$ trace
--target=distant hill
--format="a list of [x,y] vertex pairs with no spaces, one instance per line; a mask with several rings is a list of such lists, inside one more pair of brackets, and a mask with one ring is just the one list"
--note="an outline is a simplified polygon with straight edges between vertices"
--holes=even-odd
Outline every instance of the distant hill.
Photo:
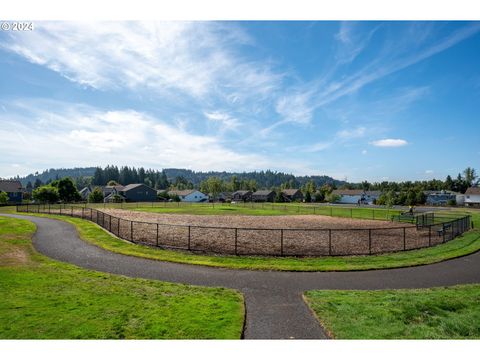
[[90,177],[94,175],[96,168],[94,167],[87,167],[83,168],[70,168],[48,169],[40,173],[37,172],[33,174],[30,174],[24,177],[20,177],[18,176],[13,179],[19,180],[25,187],[29,181],[33,184],[37,178],[43,182],[41,183],[45,183],[50,180],[54,180],[58,178],[70,177],[75,179],[81,177]]
[[[167,168],[169,169],[162,169],[168,180],[173,183],[178,178],[182,178],[196,187],[203,181],[209,177],[214,176],[226,181],[230,180],[232,176],[236,176],[240,180],[255,180],[259,188],[269,188],[289,182],[298,187],[303,185],[312,179],[318,186],[328,183],[338,187],[347,183],[345,181],[337,180],[325,175],[305,176],[295,176],[287,173],[271,171],[272,170],[249,172],[198,172],[185,169]],[[29,181],[33,184],[38,177],[43,183],[68,176],[74,179],[82,177],[94,177],[97,167],[86,167],[84,168],[73,168],[67,169],[63,168],[57,169],[49,169],[39,173],[30,174],[24,177],[14,177],[18,180],[25,186]],[[137,168],[138,172],[143,168]],[[152,170],[159,173],[163,172]]]
[[319,186],[327,183],[330,184],[334,184],[338,187],[347,183],[345,181],[337,180],[331,177],[325,175],[305,176],[294,176],[294,175],[281,172],[275,172],[270,170],[255,172],[216,172],[212,171],[208,172],[197,172],[190,170],[169,168],[171,169],[163,169],[169,181],[173,182],[177,177],[182,177],[196,186],[209,177],[217,177],[228,182],[232,176],[236,176],[240,180],[244,179],[249,180],[255,180],[260,188],[270,188],[275,186],[279,186],[290,181],[295,182],[297,187],[301,186],[311,180],[312,180]]

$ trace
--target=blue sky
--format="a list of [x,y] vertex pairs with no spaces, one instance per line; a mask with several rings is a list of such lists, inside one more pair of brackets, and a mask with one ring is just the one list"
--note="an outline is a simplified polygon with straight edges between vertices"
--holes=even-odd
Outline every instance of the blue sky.
[[176,167],[197,170],[253,171],[270,169],[302,175],[323,174],[350,181],[415,180],[438,178],[456,174],[468,166],[480,168],[480,66],[480,22],[251,22],[51,22],[39,21],[31,32],[0,31],[0,178],[58,167],[124,165],[154,168]]

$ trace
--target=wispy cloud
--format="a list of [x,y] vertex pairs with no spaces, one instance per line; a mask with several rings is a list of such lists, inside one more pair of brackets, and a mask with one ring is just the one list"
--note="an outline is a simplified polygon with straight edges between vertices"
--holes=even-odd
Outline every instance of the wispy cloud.
[[372,145],[378,147],[400,147],[405,146],[409,143],[405,140],[401,139],[379,139],[381,140],[376,140],[369,143]]
[[116,90],[124,88],[150,93],[168,94],[172,90],[180,91],[185,95],[201,98],[214,93],[227,99],[241,99],[245,97],[263,96],[277,87],[283,75],[273,72],[268,63],[246,58],[235,51],[235,46],[251,44],[248,36],[240,28],[232,26],[226,27],[221,24],[209,22],[114,22],[92,23],[57,22],[39,22],[34,32],[26,33],[11,33],[1,47],[26,58],[31,62],[45,66],[69,79],[82,85],[102,90]]
[[340,28],[338,32],[334,37],[339,41],[340,45],[336,56],[336,60],[342,63],[349,63],[355,60],[368,45],[371,39],[380,26],[377,26],[365,33],[359,29],[359,24],[355,22],[347,22],[345,21],[340,23]]
[[366,128],[362,126],[359,126],[359,127],[351,129],[345,129],[337,132],[336,137],[336,138],[344,140],[352,139],[356,138],[360,138],[366,135]]
[[218,111],[212,112],[205,112],[204,114],[207,119],[211,122],[219,124],[220,129],[222,133],[228,131],[236,131],[241,124],[239,120],[233,117],[226,112]]

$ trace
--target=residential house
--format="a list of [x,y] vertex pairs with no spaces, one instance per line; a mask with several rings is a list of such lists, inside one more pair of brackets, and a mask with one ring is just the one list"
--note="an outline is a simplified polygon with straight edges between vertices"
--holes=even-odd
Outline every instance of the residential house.
[[252,191],[244,190],[237,190],[239,191],[235,191],[232,195],[232,201],[239,202],[248,202],[252,201]]
[[113,195],[118,194],[122,191],[124,187],[123,185],[107,186],[91,185],[87,185],[89,186],[85,187],[79,191],[80,195],[84,201],[88,201],[89,194],[93,192],[93,190],[98,187],[102,192],[104,197],[104,198],[109,197],[109,199],[111,199]]
[[254,192],[252,195],[252,201],[257,202],[274,202],[276,194],[275,191],[267,190],[261,190]]
[[464,197],[465,195],[464,201],[466,206],[469,206],[480,207],[480,187],[471,187],[466,190]]
[[286,202],[293,202],[297,201],[298,202],[302,202],[304,198],[303,194],[300,189],[285,189],[281,191],[281,193]]
[[[120,189],[118,189],[118,194],[124,197],[126,201],[137,202],[151,202],[156,201],[157,197],[157,191],[154,189],[144,184],[130,184],[125,186]],[[116,189],[111,191],[113,193],[117,191]],[[113,189],[117,187],[112,186]]]
[[348,189],[342,189],[338,190],[333,190],[332,193],[341,197],[338,203],[351,204],[372,204],[380,197],[381,191],[367,191],[360,189],[356,189],[352,190]]
[[189,190],[173,190],[168,192],[168,196],[173,196],[177,195],[180,199],[181,201],[190,202],[203,202],[208,201],[208,196],[205,194],[197,190],[191,189]]
[[213,194],[209,194],[209,198],[210,202],[214,201],[217,202],[223,202],[221,203],[230,202],[232,199],[232,193],[230,192],[222,192],[213,197]]
[[24,189],[23,190],[22,185],[20,181],[4,180],[0,180],[0,191],[6,192],[8,196],[8,202],[13,203],[21,203]]
[[453,202],[458,205],[463,205],[464,201],[464,196],[461,194],[455,192],[442,190],[443,191],[423,191],[426,196],[426,205],[430,205],[443,206],[448,205]]

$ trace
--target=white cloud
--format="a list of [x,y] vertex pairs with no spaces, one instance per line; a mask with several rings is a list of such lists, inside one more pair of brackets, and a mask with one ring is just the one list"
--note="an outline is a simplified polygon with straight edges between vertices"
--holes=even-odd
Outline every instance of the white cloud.
[[338,132],[337,132],[336,136],[337,138],[345,140],[350,139],[359,138],[364,136],[366,132],[366,128],[362,126],[352,129],[345,129]]
[[361,154],[362,152],[362,155],[366,155],[368,153],[367,150],[363,149],[365,150],[362,150]]
[[371,144],[378,147],[399,147],[407,145],[409,143],[405,140],[401,139],[380,139],[382,140],[378,140],[370,142],[370,144]]
[[425,170],[425,174],[429,175],[434,173],[434,171],[432,170]]
[[71,80],[80,84],[102,90],[127,88],[133,91],[146,91],[149,95],[153,92],[164,94],[176,90],[195,98],[201,98],[214,93],[226,98],[233,96],[238,100],[247,97],[259,97],[264,96],[277,87],[283,75],[274,73],[268,64],[243,57],[234,49],[236,45],[251,45],[248,35],[235,26],[224,26],[220,23],[206,22],[144,22],[98,22],[94,23],[82,22],[38,22],[34,32],[11,33],[0,47],[24,57],[31,62],[45,66]]
[[336,59],[342,63],[349,63],[355,60],[357,57],[367,46],[375,32],[378,30],[379,26],[376,27],[364,34],[359,27],[358,23],[346,21],[341,22],[339,31],[334,37],[340,42],[340,46],[337,52]]
[[303,124],[307,124],[311,121],[313,114],[314,108],[309,103],[311,94],[308,92],[298,92],[281,97],[277,102],[275,108],[276,112],[283,118],[283,122],[289,122]]
[[222,132],[229,131],[237,130],[237,129],[241,124],[239,120],[229,115],[228,113],[219,111],[214,111],[216,112],[205,112],[204,114],[206,118],[210,121],[215,123],[219,123]]
[[[82,105],[75,105],[56,102],[43,102],[28,101],[30,112],[24,113],[21,103],[16,104],[12,103],[11,107],[21,111],[6,115],[0,114],[0,154],[11,163],[19,163],[27,159],[36,166],[32,171],[50,167],[106,165],[111,164],[121,165],[125,164],[157,168],[170,167],[190,168],[196,170],[256,170],[269,167],[269,161],[261,155],[241,152],[225,147],[217,137],[198,135],[145,113],[131,110],[113,111],[106,111]],[[15,123],[15,131],[21,134],[20,140],[25,144],[19,144],[19,138],[12,135],[9,125],[13,119]],[[4,171],[9,171],[6,165]]]

